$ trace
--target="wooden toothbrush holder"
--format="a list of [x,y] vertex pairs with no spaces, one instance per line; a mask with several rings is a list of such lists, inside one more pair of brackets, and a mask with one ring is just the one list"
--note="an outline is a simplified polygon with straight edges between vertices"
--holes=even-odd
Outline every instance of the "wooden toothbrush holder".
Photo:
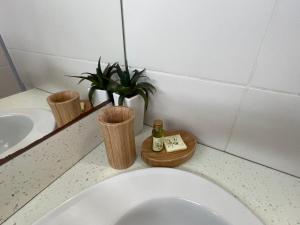
[[131,166],[134,162],[136,158],[135,140],[134,131],[134,110],[130,108],[121,106],[116,106],[103,109],[102,113],[98,117],[98,121],[100,125],[105,144],[108,161],[111,166],[116,169],[125,169]]
[[52,94],[53,95],[48,96],[47,101],[49,105],[50,106],[56,121],[58,127],[60,127],[71,121],[77,117],[81,114],[80,99],[79,93],[75,91],[67,90],[68,91],[64,91]]

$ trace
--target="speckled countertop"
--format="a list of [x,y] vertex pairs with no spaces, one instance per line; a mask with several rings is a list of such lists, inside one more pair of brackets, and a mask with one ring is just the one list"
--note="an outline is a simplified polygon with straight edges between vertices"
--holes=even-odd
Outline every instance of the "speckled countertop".
[[3,109],[28,108],[43,108],[50,109],[46,99],[50,94],[50,93],[37,89],[34,88],[29,90],[12,95],[4,98],[0,99],[0,110]]
[[[179,167],[180,169],[192,172],[211,180],[236,196],[250,208],[264,221],[266,225],[300,225],[300,179],[273,170],[207,147],[198,144],[195,154],[191,160]],[[120,171],[112,169],[106,161],[105,148],[104,144],[102,143],[84,158],[62,176],[49,186],[15,214],[2,224],[5,225],[29,225],[54,208],[81,191],[91,186],[117,174],[147,167],[140,157],[136,160],[135,164],[126,170]],[[151,128],[145,127],[144,132],[136,137],[137,150],[139,150],[142,142],[150,133]]]

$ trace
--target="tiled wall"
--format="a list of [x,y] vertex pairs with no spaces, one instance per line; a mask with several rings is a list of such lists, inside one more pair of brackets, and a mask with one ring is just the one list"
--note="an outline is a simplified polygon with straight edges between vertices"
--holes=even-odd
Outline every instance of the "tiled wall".
[[50,92],[54,92],[66,89],[74,89],[79,91],[83,97],[86,97],[88,84],[83,81],[82,85],[77,85],[78,80],[64,76],[66,75],[80,75],[81,72],[95,72],[98,57],[102,56],[102,63],[118,61],[123,64],[123,55],[122,34],[121,17],[119,0],[90,0],[86,1],[82,0],[75,1],[65,0],[38,1],[34,0],[24,1],[12,0],[1,3],[0,14],[0,31],[21,77],[28,88],[33,87],[37,87]]
[[20,87],[13,70],[10,65],[8,57],[5,50],[5,46],[4,46],[0,35],[0,98],[6,97],[21,91],[21,87]]
[[187,129],[196,134],[200,142],[218,149],[232,153],[289,173],[300,176],[300,54],[300,2],[296,0],[251,0],[246,1],[230,0],[195,0],[183,1],[161,0],[124,0],[125,26],[129,64],[134,67],[144,67],[148,69],[148,74],[158,87],[158,92],[152,100],[146,121],[150,125],[155,117],[165,119],[167,127]]
[[[127,55],[130,67],[147,68],[147,73],[158,87],[158,91],[152,100],[145,122],[151,126],[153,118],[163,118],[168,128],[182,128],[192,131],[202,143],[258,162],[283,171],[300,176],[300,130],[300,59],[300,2],[296,0],[186,0],[123,0]],[[97,57],[102,55],[104,63],[118,61],[123,63],[121,14],[119,0],[96,0],[71,2],[67,0],[41,1],[30,0],[25,2],[11,0],[4,3],[0,10],[0,25],[2,34],[7,44],[19,71],[27,85],[38,87],[51,92],[69,88],[78,90],[84,95],[88,86],[87,82],[78,87],[77,80],[63,76],[70,74],[78,74],[84,71],[94,71]]]

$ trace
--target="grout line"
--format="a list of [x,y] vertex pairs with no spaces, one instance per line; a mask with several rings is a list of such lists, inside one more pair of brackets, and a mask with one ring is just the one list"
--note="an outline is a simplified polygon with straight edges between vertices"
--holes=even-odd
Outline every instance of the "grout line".
[[40,91],[45,92],[51,94],[52,94],[54,93],[40,88],[38,87],[34,87],[34,89],[36,89]]
[[229,135],[225,145],[224,151],[227,152],[228,148],[229,145],[232,139],[233,133],[234,133],[234,129],[241,114],[241,111],[242,105],[244,101],[249,90],[247,87],[243,92],[239,102],[235,117],[234,118],[234,119],[231,126]]
[[125,67],[127,71],[128,65],[127,54],[126,41],[125,26],[124,13],[124,9],[123,0],[120,0],[120,4],[121,16],[122,28],[122,32],[123,48],[124,57]]
[[[259,165],[266,168],[271,169],[278,172],[294,177],[300,179],[300,176],[297,176],[280,170],[263,164],[249,159],[243,157],[226,151],[212,146],[207,144],[205,144],[199,141],[200,140],[196,137],[197,138],[197,142],[198,144],[206,147],[213,150],[221,152],[225,154],[227,154],[231,156],[236,157],[243,160]],[[152,125],[145,122],[145,126],[146,125],[151,127]]]
[[[278,90],[266,88],[256,86],[246,85],[230,82],[226,81],[222,81],[206,78],[194,76],[184,75],[171,73],[159,71],[152,70],[146,70],[146,74],[147,72],[148,71],[151,73],[159,73],[166,76],[179,77],[177,78],[193,79],[208,82],[214,83],[222,85],[229,85],[234,86],[240,88],[246,89],[250,89],[268,92],[279,94],[283,94],[296,96],[300,96],[300,93],[287,92],[285,91]],[[137,67],[129,66],[129,68],[134,68],[141,69],[141,67]]]
[[276,94],[289,95],[300,96],[300,91],[299,93],[295,93],[286,91],[278,90],[270,89],[262,87],[254,86],[250,86],[249,89],[257,90],[262,91],[268,92]]
[[[211,82],[222,85],[230,85],[241,88],[248,88],[263,91],[284,94],[296,96],[300,96],[300,93],[295,93],[272,89],[260,87],[257,86],[245,85],[232,82],[224,81],[217,80],[203,77],[201,77],[186,75],[172,73],[160,71],[152,70],[148,70],[149,72],[160,73],[164,74],[167,76],[175,76],[180,78],[193,79],[199,80],[202,81]],[[96,61],[92,61],[84,59],[75,58],[51,54],[26,50],[19,49],[9,48],[10,50],[27,53],[28,54],[43,55],[53,57],[68,59],[78,61],[90,63],[96,63]],[[128,66],[130,67],[128,68],[140,68],[138,67]],[[104,64],[108,64],[108,62],[101,62]],[[6,66],[0,66],[1,68]]]
[[[198,79],[204,81],[214,82],[216,83],[223,84],[232,85],[240,87],[244,87],[246,86],[242,83],[240,83],[229,81],[224,81],[216,79],[210,78],[203,76],[190,75],[184,74],[179,74],[177,73],[160,70],[160,71],[153,69],[146,69],[146,73],[148,70],[149,72],[160,73],[165,74],[170,76],[174,76],[187,78],[191,78]],[[135,66],[128,66],[131,68],[143,69],[143,67]]]
[[[191,78],[198,79],[204,81],[208,81],[217,83],[222,84],[232,85],[240,87],[246,87],[242,84],[228,81],[224,81],[201,77],[186,75],[179,74],[162,71],[158,71],[149,69],[147,69],[148,71],[160,73],[164,73],[167,75],[172,76],[176,76],[186,78]],[[16,48],[8,48],[13,51],[23,52],[28,54],[43,55],[53,57],[68,59],[72,60],[85,62],[90,63],[96,63],[96,61],[92,61],[90,60],[77,58],[66,56],[60,55],[56,55],[49,53],[45,53],[36,51],[20,49]],[[138,68],[140,67],[128,66],[131,68]],[[107,62],[103,62],[101,63],[108,64],[108,62]]]
[[237,111],[231,127],[229,137],[225,146],[225,147],[224,151],[227,152],[228,150],[229,145],[232,139],[234,131],[234,129],[237,123],[237,121],[241,114],[241,111],[242,105],[249,91],[251,86],[251,82],[253,78],[254,77],[258,62],[258,59],[262,49],[262,47],[264,43],[271,25],[275,12],[275,8],[276,10],[278,0],[275,0],[272,8],[270,17],[267,24],[257,52],[248,81],[245,87],[246,87],[246,89],[242,95],[241,97]]
[[278,4],[278,0],[275,0],[272,9],[270,17],[264,32],[261,42],[260,42],[258,50],[254,61],[252,69],[250,73],[250,76],[247,83],[247,87],[249,87],[252,80],[256,71],[257,66],[258,62],[258,59],[262,49],[264,43],[271,26],[275,12],[276,9]]
[[234,154],[230,152],[225,151],[220,149],[218,149],[214,147],[201,143],[198,140],[198,144],[199,144],[214,150],[219,151],[226,154],[230,155],[249,162],[262,166],[266,168],[271,169],[278,172],[294,177],[298,179],[300,179],[300,176],[298,176],[291,174],[287,172],[282,171],[278,169],[271,167],[255,161],[248,159],[238,155]]
[[[71,60],[84,62],[88,63],[92,63],[94,64],[98,62],[96,60],[94,61],[86,59],[77,58],[61,55],[56,55],[49,53],[40,52],[36,51],[22,49],[16,48],[9,48],[9,50],[20,52],[23,52],[28,54],[43,55],[53,57],[67,59]],[[103,62],[103,61],[100,63],[107,64],[109,63],[107,62]]]
[[[167,72],[163,71],[158,71],[149,69],[145,71],[164,74],[167,76],[175,76],[180,78],[193,79],[199,80],[202,81],[211,82],[222,85],[230,85],[241,88],[248,88],[258,90],[275,93],[285,94],[295,96],[300,96],[300,93],[295,93],[278,90],[260,87],[250,85],[250,80],[246,83],[248,84],[243,84],[227,81],[223,81],[204,77],[200,77],[191,75],[186,75]],[[10,50],[22,52],[30,54],[43,55],[49,56],[51,57],[55,57],[67,59],[84,62],[96,64],[96,61],[86,60],[87,59],[74,58],[66,56],[56,55],[48,53],[39,52],[33,51],[14,48],[9,48]],[[140,67],[128,66],[131,68],[138,68]],[[104,64],[108,64],[108,62],[101,62]],[[251,78],[254,75],[252,74]],[[126,59],[127,61],[127,57],[126,55]]]

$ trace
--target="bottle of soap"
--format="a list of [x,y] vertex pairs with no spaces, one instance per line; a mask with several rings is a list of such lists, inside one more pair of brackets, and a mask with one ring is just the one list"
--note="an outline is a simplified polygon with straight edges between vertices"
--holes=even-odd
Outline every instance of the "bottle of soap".
[[152,136],[153,138],[152,150],[156,152],[162,151],[163,149],[163,141],[164,135],[163,124],[162,120],[155,120],[153,124]]

